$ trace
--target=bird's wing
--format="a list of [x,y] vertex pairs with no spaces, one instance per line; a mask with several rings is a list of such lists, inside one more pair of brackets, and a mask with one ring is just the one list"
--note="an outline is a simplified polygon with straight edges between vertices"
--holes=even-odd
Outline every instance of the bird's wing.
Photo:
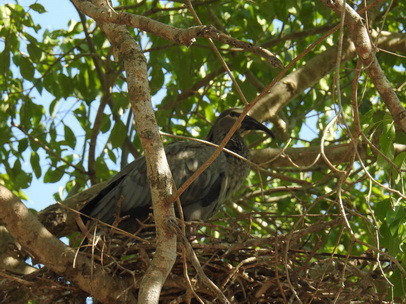
[[[180,198],[183,209],[184,216],[186,220],[198,220],[205,219],[213,215],[220,204],[224,199],[227,182],[227,173],[226,175],[227,163],[226,158],[223,151],[204,172],[202,172],[198,177],[185,191]],[[214,152],[216,148],[201,143],[179,142],[179,143],[169,146],[166,152],[169,165],[177,188],[181,187],[192,175],[197,169],[207,161]]]
[[[151,201],[150,189],[147,179],[145,158],[143,157],[134,161],[128,165],[112,179],[102,191],[89,201],[81,211],[83,213],[107,223],[113,223],[116,210],[120,210],[120,216],[129,215],[135,218],[142,218],[148,215],[150,211]],[[184,211],[185,218],[188,220],[198,220],[210,217],[216,210],[219,204],[224,198],[227,180],[226,175],[226,168],[227,164],[225,155],[222,152],[216,159],[185,191],[180,198]],[[201,143],[191,142],[178,142],[167,146],[165,150],[169,164],[176,186],[179,187],[211,156],[215,148]],[[120,209],[117,208],[120,203]]]
[[[145,157],[138,158],[126,166],[115,176],[109,182],[105,188],[91,199],[81,210],[82,213],[110,224],[114,221],[115,216],[117,216],[119,210],[121,216],[126,215],[126,211],[132,208],[147,206],[150,199],[150,193],[146,173],[146,166]],[[148,209],[144,212],[148,215]]]

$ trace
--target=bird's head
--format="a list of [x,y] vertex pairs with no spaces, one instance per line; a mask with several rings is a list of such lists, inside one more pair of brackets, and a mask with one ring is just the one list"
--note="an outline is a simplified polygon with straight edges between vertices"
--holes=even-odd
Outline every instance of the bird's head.
[[[242,114],[243,110],[239,108],[231,108],[222,112],[220,115],[215,121],[210,132],[207,137],[207,140],[217,144],[219,144],[229,131],[240,116]],[[264,125],[259,122],[255,119],[247,115],[242,121],[240,127],[236,133],[241,133],[248,130],[259,130],[263,131],[267,134],[273,138],[275,138],[273,133]]]

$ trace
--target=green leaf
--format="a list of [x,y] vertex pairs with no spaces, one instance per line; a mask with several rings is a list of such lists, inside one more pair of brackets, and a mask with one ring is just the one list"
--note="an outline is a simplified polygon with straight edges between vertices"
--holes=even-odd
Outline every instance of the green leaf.
[[31,4],[29,7],[35,11],[41,14],[47,12],[43,5],[37,2],[38,3]]
[[59,85],[57,81],[55,81],[57,77],[55,73],[51,72],[49,73],[47,73],[43,78],[43,84],[45,89],[49,92],[57,99],[61,98],[62,96],[61,91]]
[[90,121],[89,121],[87,113],[88,113],[87,110],[86,104],[82,102],[78,108],[77,108],[73,111],[74,115],[80,124],[83,129],[88,130],[90,126]]
[[213,108],[209,103],[204,109],[205,117],[210,121],[214,121],[215,117],[215,112]]
[[102,133],[105,133],[109,131],[111,126],[111,116],[104,113],[102,115],[102,119],[101,123],[100,130]]
[[18,159],[16,159],[13,166],[12,170],[12,174],[15,175],[17,175],[19,171],[20,173],[21,169],[21,161]]
[[406,152],[400,152],[395,158],[394,162],[399,169],[400,169],[402,173],[398,173],[398,171],[393,168],[392,167],[392,171],[395,183],[400,183],[404,178],[404,172],[406,172]]
[[[379,139],[381,149],[384,154],[388,159],[393,160],[394,158],[394,146],[393,142],[395,137],[395,130],[394,125],[395,124],[391,123],[385,125]],[[386,168],[390,166],[387,161],[383,158],[379,156],[378,157],[378,165],[384,167],[382,168]]]
[[117,158],[114,152],[110,149],[108,149],[107,152],[110,159],[115,163],[117,162]]
[[31,152],[30,161],[31,165],[35,175],[37,179],[41,177],[42,170],[41,169],[40,162],[40,158],[38,154],[34,151]]
[[394,296],[399,298],[400,299],[404,299],[406,292],[406,279],[404,275],[398,268],[395,268],[392,274],[389,278],[389,279],[393,285],[394,291]]
[[406,220],[406,215],[405,208],[402,206],[396,206],[394,210],[388,210],[386,215],[387,221],[387,223],[391,229],[392,236],[396,234],[395,233],[400,224]]
[[153,65],[150,74],[151,78],[150,85],[151,91],[151,95],[155,95],[159,90],[161,90],[164,84],[165,78],[162,66],[161,66],[156,63],[156,64]]
[[58,105],[60,101],[60,99],[59,98],[55,98],[50,104],[49,108],[49,112],[52,118],[54,118],[56,114],[56,110]]
[[10,53],[7,48],[0,52],[0,69],[1,75],[6,75],[6,73],[9,73],[10,65]]
[[106,180],[110,178],[111,176],[110,171],[103,158],[104,157],[98,157],[96,160],[95,165],[95,169],[97,173],[98,178],[99,178],[102,180]]
[[111,132],[109,140],[112,145],[113,148],[118,148],[123,146],[124,140],[126,136],[126,132],[127,132],[126,128],[123,122],[122,121],[118,121],[114,126]]
[[76,143],[76,136],[72,130],[71,129],[71,128],[66,125],[64,125],[65,143],[70,147],[73,149],[75,149]]
[[73,80],[69,77],[62,73],[58,74],[58,75],[56,80],[59,85],[61,95],[63,98],[67,98],[73,95],[74,90],[75,88],[74,87]]
[[31,173],[27,173],[23,171],[20,171],[15,178],[15,183],[18,188],[26,189],[27,188],[30,186],[32,179],[32,175]]
[[42,51],[38,46],[38,45],[34,43],[30,43],[29,45],[28,43],[27,49],[30,56],[30,58],[33,62],[37,62],[41,60],[42,55]]
[[27,149],[28,145],[28,139],[24,138],[20,140],[18,144],[18,152],[21,153],[25,151]]
[[27,173],[22,170],[21,163],[19,159],[17,159],[14,163],[13,167],[11,171],[11,177],[14,183],[15,190],[17,190],[21,188],[23,189],[28,188],[32,180],[32,175],[31,173]]
[[42,77],[41,78],[35,79],[34,82],[35,87],[40,95],[42,95],[43,90],[43,86]]
[[377,203],[374,211],[376,218],[382,221],[384,221],[386,218],[387,213],[390,211],[392,211],[392,207],[389,199],[385,199]]
[[23,78],[27,80],[32,80],[34,76],[34,71],[35,73],[34,67],[31,61],[26,57],[25,56],[21,56],[19,60],[20,68],[20,72]]
[[66,165],[62,165],[64,166],[56,167],[58,168],[51,167],[48,169],[44,176],[44,182],[47,183],[54,183],[60,181],[63,176],[65,173]]

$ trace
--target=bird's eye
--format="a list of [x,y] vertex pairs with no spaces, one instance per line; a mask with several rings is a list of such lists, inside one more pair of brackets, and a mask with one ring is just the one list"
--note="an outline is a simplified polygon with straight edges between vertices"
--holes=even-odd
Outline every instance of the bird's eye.
[[231,111],[233,112],[230,112],[230,116],[233,117],[239,117],[241,113],[235,111]]

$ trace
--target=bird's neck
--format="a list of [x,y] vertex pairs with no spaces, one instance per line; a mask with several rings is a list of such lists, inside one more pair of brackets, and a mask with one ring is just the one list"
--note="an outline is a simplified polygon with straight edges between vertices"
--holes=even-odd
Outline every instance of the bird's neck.
[[[237,130],[233,135],[226,145],[225,148],[234,152],[244,157],[248,157],[248,149],[243,140]],[[226,134],[215,134],[211,133],[207,136],[206,140],[218,145],[220,145],[226,136]]]

